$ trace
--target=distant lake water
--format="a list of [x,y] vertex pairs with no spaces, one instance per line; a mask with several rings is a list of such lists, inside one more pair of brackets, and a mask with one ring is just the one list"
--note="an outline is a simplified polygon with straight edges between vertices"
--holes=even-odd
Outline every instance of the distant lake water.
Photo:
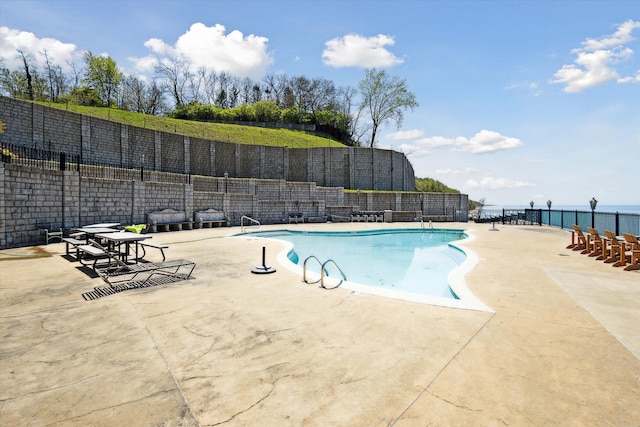
[[[596,205],[596,212],[612,212],[640,214],[640,205]],[[530,209],[530,205],[485,205],[483,211],[490,212],[502,211],[503,209],[510,210],[519,210]],[[587,203],[583,205],[560,205],[558,206],[552,205],[551,210],[565,210],[591,211],[590,207]],[[542,205],[534,205],[534,209],[539,209],[548,210],[546,204]]]

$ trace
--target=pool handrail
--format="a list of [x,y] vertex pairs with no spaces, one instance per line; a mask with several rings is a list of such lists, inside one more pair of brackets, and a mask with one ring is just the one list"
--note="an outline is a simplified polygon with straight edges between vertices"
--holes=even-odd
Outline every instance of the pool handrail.
[[[303,264],[303,281],[306,283],[312,284],[320,282],[320,287],[327,289],[334,289],[340,286],[344,280],[347,280],[346,276],[344,273],[334,260],[330,259],[321,264],[320,260],[315,256],[310,254],[305,260]],[[343,277],[337,285],[331,288],[327,288],[324,283],[325,272],[328,277],[328,272],[326,269],[326,265],[331,262],[338,270]],[[306,276],[306,270],[307,262],[312,259],[315,259],[320,266],[321,270],[321,274],[320,279],[313,282],[308,282]]]
[[253,223],[257,224],[258,228],[259,228],[261,224],[260,223],[259,221],[252,218],[246,215],[243,215],[241,218],[241,232],[244,232],[244,219],[246,219],[250,222],[248,223]]
[[305,260],[303,264],[303,280],[305,283],[312,284],[317,283],[322,279],[322,275],[321,278],[313,282],[311,282],[307,281],[306,274],[307,269],[306,271],[307,262],[312,259],[315,259],[320,266],[321,270],[322,268],[322,264],[319,259],[315,256],[313,255],[309,255]]

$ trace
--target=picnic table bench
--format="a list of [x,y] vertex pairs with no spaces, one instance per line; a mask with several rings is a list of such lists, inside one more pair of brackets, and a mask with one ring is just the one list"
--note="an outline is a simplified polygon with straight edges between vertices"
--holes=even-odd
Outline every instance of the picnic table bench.
[[79,260],[80,250],[77,248],[81,245],[85,244],[86,242],[82,240],[79,240],[73,237],[68,237],[62,239],[66,246],[66,255],[68,256],[71,254],[70,249],[71,245],[75,250],[76,254],[76,260]]
[[97,264],[98,260],[108,258],[110,259],[118,254],[110,252],[103,248],[97,247],[90,243],[88,244],[81,242],[83,244],[75,245],[76,251],[76,258],[81,264],[85,266],[90,267],[95,271],[97,271]]

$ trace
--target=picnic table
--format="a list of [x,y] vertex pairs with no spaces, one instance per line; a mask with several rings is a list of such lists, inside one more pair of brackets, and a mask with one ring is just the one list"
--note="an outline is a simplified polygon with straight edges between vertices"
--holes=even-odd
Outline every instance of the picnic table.
[[[139,257],[139,242],[153,237],[146,234],[140,234],[126,231],[122,232],[113,232],[112,229],[108,231],[94,234],[95,238],[101,239],[106,242],[110,251],[118,252],[121,258],[124,262],[128,261],[132,253],[131,249],[131,245],[134,245],[135,251],[135,256],[134,260],[137,264]],[[124,244],[124,250],[121,249]]]
[[100,223],[98,224],[92,224],[83,226],[83,228],[108,228],[112,229],[116,227],[120,226],[120,223]]

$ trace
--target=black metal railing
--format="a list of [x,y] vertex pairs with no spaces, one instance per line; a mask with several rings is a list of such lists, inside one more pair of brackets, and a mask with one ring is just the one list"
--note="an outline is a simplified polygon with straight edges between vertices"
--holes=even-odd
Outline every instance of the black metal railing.
[[90,178],[121,180],[135,180],[151,182],[164,182],[180,184],[191,184],[191,174],[170,172],[146,168],[142,165],[138,167],[134,167],[95,162],[83,162],[80,154],[70,154],[13,144],[1,142],[2,156],[2,162],[43,169],[64,171],[66,170],[77,171],[81,177]]
[[589,227],[595,228],[601,233],[605,230],[613,231],[618,237],[624,233],[628,233],[636,236],[640,234],[640,214],[615,212],[603,212],[591,211],[538,209],[538,214],[540,218],[539,222],[541,224],[559,227],[565,229],[571,229],[573,224],[578,225],[585,230]]
[[532,209],[512,209],[492,210],[488,209],[476,222],[490,222],[506,224],[526,224],[551,226],[571,230],[573,224],[579,225],[584,231],[589,227],[596,228],[601,234],[605,230],[613,231],[617,236],[627,233],[638,236],[640,232],[640,214],[619,212],[604,212],[572,210]]
[[5,163],[12,163],[24,166],[36,167],[41,169],[58,170],[78,170],[80,159],[80,155],[69,155],[64,152],[59,152],[1,142],[1,160]]

